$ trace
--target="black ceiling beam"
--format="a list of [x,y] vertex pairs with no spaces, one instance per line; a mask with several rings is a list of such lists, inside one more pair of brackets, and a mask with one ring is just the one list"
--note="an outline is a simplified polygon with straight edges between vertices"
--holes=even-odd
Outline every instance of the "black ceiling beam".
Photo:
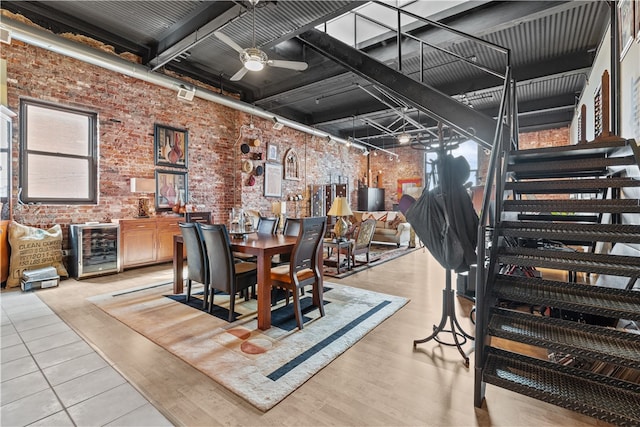
[[43,28],[50,30],[55,34],[59,34],[67,32],[87,36],[114,47],[117,53],[129,52],[137,55],[142,58],[143,63],[146,63],[151,53],[150,47],[145,45],[141,45],[69,15],[59,11],[49,6],[44,2],[12,1],[2,1],[2,8],[17,14],[21,14]]
[[448,96],[426,85],[420,83],[390,68],[360,51],[332,38],[323,32],[313,29],[299,35],[300,39],[319,52],[344,66],[369,81],[379,84],[414,105],[426,114],[455,128],[460,132],[470,134],[482,144],[490,147],[493,143],[497,122],[491,118],[457,102]]
[[228,1],[220,2],[206,2],[198,9],[192,12],[190,16],[182,21],[175,24],[160,40],[154,48],[152,53],[153,57],[150,61],[150,65],[156,69],[160,66],[167,63],[197,44],[209,37],[213,35],[213,32],[219,29],[232,20],[237,18],[245,8]]
[[161,52],[172,46],[189,35],[196,32],[199,29],[233,7],[235,2],[229,1],[217,1],[213,2],[204,2],[201,7],[195,10],[186,18],[181,21],[174,24],[160,38],[157,45],[158,52]]
[[181,62],[172,62],[166,65],[167,69],[178,73],[187,77],[190,77],[203,82],[222,89],[227,92],[235,93],[239,94],[242,100],[248,99],[245,89],[224,79],[219,75],[198,67],[193,64],[186,65]]

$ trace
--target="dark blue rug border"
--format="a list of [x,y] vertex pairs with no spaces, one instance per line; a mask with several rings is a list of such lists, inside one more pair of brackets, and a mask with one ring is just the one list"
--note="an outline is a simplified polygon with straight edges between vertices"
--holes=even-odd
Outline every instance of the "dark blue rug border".
[[323,348],[329,345],[344,335],[358,325],[391,303],[391,301],[385,300],[365,313],[364,313],[341,328],[323,340],[319,342],[310,348],[268,375],[266,377],[274,381],[276,381],[303,363]]

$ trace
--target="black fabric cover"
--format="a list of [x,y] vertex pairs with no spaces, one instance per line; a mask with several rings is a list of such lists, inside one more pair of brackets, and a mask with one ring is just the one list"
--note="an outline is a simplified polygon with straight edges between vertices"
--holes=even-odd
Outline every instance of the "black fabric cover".
[[400,202],[401,206],[411,205],[406,209],[405,216],[419,237],[435,258],[444,268],[452,269],[458,272],[469,271],[469,266],[476,263],[477,231],[479,220],[472,203],[471,199],[464,186],[465,181],[469,178],[469,165],[465,158],[460,156],[455,158],[450,155],[440,156],[436,164],[439,181],[439,186],[431,190],[425,189],[419,199],[410,205],[404,195]]

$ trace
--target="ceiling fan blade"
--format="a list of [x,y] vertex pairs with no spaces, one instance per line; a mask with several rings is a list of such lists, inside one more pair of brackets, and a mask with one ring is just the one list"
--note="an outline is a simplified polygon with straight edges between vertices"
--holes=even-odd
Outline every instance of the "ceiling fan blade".
[[220,32],[217,31],[213,33],[217,38],[238,52],[241,53],[243,52],[243,48],[234,41],[231,38]]
[[249,70],[243,66],[243,67],[230,78],[231,81],[239,81]]
[[285,68],[299,71],[303,71],[308,68],[308,64],[305,62],[294,61],[278,60],[268,60],[267,63],[268,65],[281,68]]

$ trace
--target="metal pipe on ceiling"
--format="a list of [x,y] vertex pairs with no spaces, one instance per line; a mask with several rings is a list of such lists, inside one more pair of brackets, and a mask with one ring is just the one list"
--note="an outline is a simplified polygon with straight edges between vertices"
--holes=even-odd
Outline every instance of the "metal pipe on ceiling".
[[[192,85],[176,78],[154,72],[145,66],[128,61],[119,57],[59,36],[37,27],[26,24],[4,16],[1,23],[0,27],[9,31],[13,39],[94,65],[162,87],[176,91]],[[278,116],[273,113],[235,99],[195,86],[195,96],[218,104],[278,123],[307,134],[334,141],[365,151],[365,146],[294,121]]]

